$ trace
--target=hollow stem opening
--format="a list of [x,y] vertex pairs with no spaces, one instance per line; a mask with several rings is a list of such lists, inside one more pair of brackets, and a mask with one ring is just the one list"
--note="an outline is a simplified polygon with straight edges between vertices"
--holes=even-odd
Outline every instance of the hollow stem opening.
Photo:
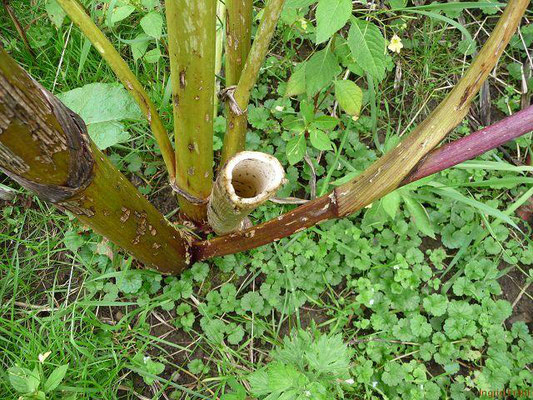
[[245,151],[239,153],[229,160],[223,168],[217,178],[210,200],[208,208],[208,220],[214,231],[219,234],[232,232],[242,228],[245,217],[252,211],[273,196],[284,181],[284,169],[276,158],[265,153]]

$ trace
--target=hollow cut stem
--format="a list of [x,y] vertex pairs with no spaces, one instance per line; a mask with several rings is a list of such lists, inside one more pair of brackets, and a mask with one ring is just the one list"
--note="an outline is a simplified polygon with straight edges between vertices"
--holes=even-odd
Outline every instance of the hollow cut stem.
[[337,188],[329,194],[318,198],[275,219],[248,229],[205,241],[193,243],[193,259],[200,260],[222,255],[235,253],[257,247],[272,242],[329,219],[341,217],[351,214],[389,193],[401,185],[404,180],[416,167],[419,161],[439,143],[466,115],[471,101],[496,63],[516,29],[527,7],[529,0],[511,0],[508,4],[490,37],[464,76],[450,93],[432,113],[406,138],[395,148],[383,156],[361,174],[349,182]]
[[[330,219],[338,218],[337,202],[333,192],[328,195],[320,197],[288,212],[277,218],[256,226],[209,240],[193,243],[193,259],[197,261],[251,249],[288,236],[296,232]],[[506,142],[512,140],[533,130],[533,106],[530,107],[491,126],[438,148],[429,153],[402,182],[400,187],[473,158]],[[367,183],[372,186],[372,181]]]
[[208,207],[208,220],[210,225],[217,234],[224,234],[246,228],[246,217],[255,209],[272,197],[284,182],[284,170],[279,161],[271,155],[259,152],[243,151],[231,158],[221,170],[215,183]]
[[75,0],[57,0],[59,4],[74,23],[90,41],[120,80],[124,86],[131,94],[144,114],[149,123],[151,129],[162,154],[163,159],[171,181],[173,181],[175,176],[175,163],[174,152],[167,132],[163,124],[156,108],[148,95],[127,64],[110,42],[85,11],[81,5]]

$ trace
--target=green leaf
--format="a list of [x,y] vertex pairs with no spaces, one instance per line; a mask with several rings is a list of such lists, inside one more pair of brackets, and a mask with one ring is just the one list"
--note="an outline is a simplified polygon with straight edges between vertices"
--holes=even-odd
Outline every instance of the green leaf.
[[445,314],[447,310],[448,302],[447,298],[443,295],[439,294],[432,294],[429,296],[424,298],[423,305],[427,312],[435,316],[441,316]]
[[150,12],[141,19],[140,24],[144,32],[148,35],[156,39],[160,39],[162,35],[163,19],[161,15],[157,12]]
[[261,295],[257,292],[248,292],[242,297],[241,302],[241,306],[244,311],[250,311],[254,313],[259,313],[263,310],[264,306],[264,301]]
[[95,143],[100,149],[104,149],[115,144],[124,142],[130,138],[129,134],[125,131],[123,126],[119,121],[128,119],[137,120],[143,119],[141,112],[135,101],[123,87],[117,84],[94,83],[63,93],[56,96],[69,108],[81,116],[87,126],[89,134]]
[[149,375],[159,375],[164,371],[165,367],[164,363],[153,361],[150,356],[145,356],[140,352],[133,357],[132,361],[141,369],[139,373],[143,378],[144,382],[148,385],[154,384],[155,379]]
[[522,64],[520,63],[514,62],[507,65],[507,69],[511,77],[519,82],[522,78]]
[[207,368],[201,359],[195,359],[191,361],[187,364],[187,366],[189,371],[194,374],[200,374],[205,372]]
[[330,150],[332,149],[331,142],[327,134],[322,131],[317,129],[314,129],[310,131],[310,133],[309,138],[312,145],[317,149],[323,151]]
[[423,206],[408,195],[402,194],[402,198],[407,208],[416,227],[423,233],[431,238],[435,238],[434,230],[431,224],[428,216]]
[[55,28],[60,28],[62,25],[66,16],[66,14],[59,4],[58,4],[56,0],[48,0],[45,5],[45,9],[51,22],[57,27]]
[[410,323],[412,332],[415,336],[424,338],[429,336],[432,331],[431,325],[427,321],[426,317],[420,315],[416,315],[410,319]]
[[396,191],[393,191],[382,198],[381,202],[384,209],[387,214],[393,219],[395,218],[398,209],[400,204],[401,198],[400,194]]
[[326,115],[322,115],[313,119],[311,126],[325,131],[332,130],[338,125],[339,121],[337,118],[330,116]]
[[88,133],[99,149],[105,149],[119,143],[123,143],[127,141],[131,138],[130,134],[124,130],[124,126],[122,123],[115,121],[106,122],[96,123],[88,125]]
[[244,336],[244,330],[241,325],[236,325],[232,330],[228,332],[229,334],[227,338],[229,343],[235,345],[236,345],[241,342]]
[[290,8],[300,8],[307,7],[315,3],[318,0],[287,0],[285,7]]
[[69,230],[69,231],[65,232],[64,236],[63,241],[65,245],[70,251],[75,252],[83,245],[85,240],[84,240],[83,236],[82,236],[75,231]]
[[123,5],[125,6],[116,7],[113,9],[111,17],[111,24],[114,25],[114,24],[123,20],[132,14],[135,9],[135,7],[131,5]]
[[51,373],[44,384],[43,390],[47,393],[57,388],[63,380],[68,369],[68,364],[66,364],[58,367]]
[[117,286],[119,290],[127,294],[135,293],[141,288],[142,284],[142,276],[135,271],[123,271],[117,278]]
[[391,362],[385,363],[385,370],[382,375],[382,379],[384,383],[390,386],[398,386],[405,379],[407,375],[407,371],[403,366],[403,364],[393,361]]
[[444,197],[448,197],[454,200],[473,207],[479,211],[485,214],[490,215],[494,217],[502,220],[515,228],[515,229],[520,230],[518,226],[514,223],[510,217],[497,209],[490,206],[474,199],[465,196],[456,190],[451,188],[434,188],[433,191],[438,194]]
[[316,14],[317,25],[316,36],[316,43],[318,44],[327,40],[337,31],[345,25],[352,13],[352,0],[320,0],[317,7]]
[[306,81],[306,91],[309,96],[313,96],[331,82],[341,71],[339,64],[334,54],[327,48],[315,53],[306,63],[305,69]]
[[224,340],[224,334],[226,330],[226,324],[222,320],[209,318],[210,317],[204,317],[200,320],[200,324],[207,337],[211,342],[219,344]]
[[305,357],[309,363],[309,367],[321,374],[342,377],[349,373],[351,355],[351,351],[342,339],[342,335],[338,334],[330,337],[323,335],[316,341],[312,342],[305,352]]
[[303,159],[306,152],[306,148],[307,148],[306,144],[305,135],[299,134],[290,139],[286,146],[286,154],[288,162],[292,165],[296,164]]
[[9,379],[11,385],[17,392],[26,394],[27,393],[32,393],[36,391],[40,383],[40,379],[37,371],[32,371],[28,369],[15,366],[8,369],[7,371]]
[[407,0],[388,0],[388,2],[393,10],[396,9],[403,8],[406,6],[407,2]]
[[285,97],[290,97],[299,95],[305,93],[306,89],[305,74],[305,62],[304,62],[297,65],[294,70],[287,83],[286,91],[285,93]]
[[141,58],[145,54],[148,47],[152,39],[144,33],[140,33],[135,39],[131,41],[130,45],[132,52],[133,57],[135,61]]
[[144,60],[148,63],[154,63],[158,62],[161,57],[161,52],[159,48],[155,48],[145,53],[144,58]]
[[144,7],[150,11],[155,8],[156,4],[160,1],[156,0],[141,0],[141,2]]
[[358,117],[360,113],[361,108],[363,99],[363,93],[360,87],[355,84],[354,82],[346,80],[335,81],[335,96],[341,108],[348,114],[354,117]]
[[377,26],[372,23],[358,19],[354,19],[348,35],[348,44],[355,60],[358,66],[373,77],[379,81],[383,80],[385,76],[385,40]]

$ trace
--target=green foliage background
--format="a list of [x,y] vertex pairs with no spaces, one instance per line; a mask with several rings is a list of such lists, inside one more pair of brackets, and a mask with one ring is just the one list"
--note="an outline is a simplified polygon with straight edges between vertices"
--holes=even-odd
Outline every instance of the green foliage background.
[[[134,393],[154,398],[202,398],[245,399],[247,395],[271,399],[330,398],[461,399],[477,398],[480,390],[532,389],[533,348],[531,330],[533,249],[530,227],[515,217],[515,210],[532,196],[531,168],[512,166],[500,151],[492,151],[475,160],[396,191],[350,218],[326,223],[259,249],[196,264],[180,277],[166,277],[138,268],[135,262],[106,241],[0,177],[0,184],[15,187],[17,199],[3,203],[0,239],[0,398],[135,398]],[[475,40],[450,23],[466,18],[474,27],[485,17],[492,26],[500,9],[489,1],[467,8],[454,2],[421,10],[402,1],[389,1],[385,11],[362,7],[346,13],[349,1],[288,0],[269,56],[251,99],[247,148],[274,154],[286,167],[289,182],[277,195],[309,198],[314,178],[318,195],[358,174],[398,141],[439,99],[468,63]],[[0,13],[0,36],[3,46],[39,81],[79,111],[112,160],[173,221],[176,212],[156,145],[135,106],[123,94],[105,63],[51,1],[10,2],[39,56],[32,60],[6,15]],[[162,8],[156,0],[85,2],[94,18],[128,60],[160,109],[169,129],[171,115],[169,73]],[[523,64],[529,53],[517,35],[499,66],[492,99],[494,113],[499,116],[519,110]],[[275,217],[291,207],[268,204],[252,214],[254,223]],[[531,152],[530,135],[505,146],[517,158]],[[399,55],[385,51],[391,35],[399,34],[405,47]],[[220,113],[215,122],[215,148],[219,151],[226,122]],[[467,135],[474,127],[466,120],[451,136]],[[533,41],[531,24],[521,27],[526,46]],[[45,384],[54,373],[57,385]],[[97,98],[97,105],[83,101]]]

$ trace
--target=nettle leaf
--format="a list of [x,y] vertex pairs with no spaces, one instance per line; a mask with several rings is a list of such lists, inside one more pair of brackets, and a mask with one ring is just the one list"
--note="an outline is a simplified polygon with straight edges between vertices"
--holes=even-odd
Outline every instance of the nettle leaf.
[[285,7],[290,8],[300,8],[307,7],[311,5],[317,1],[318,0],[289,0],[287,1],[286,2]]
[[136,61],[141,58],[145,54],[150,43],[153,39],[145,33],[139,33],[136,37],[130,44],[131,49],[134,60]]
[[51,373],[44,384],[43,390],[47,393],[57,388],[64,378],[68,369],[68,364],[66,364],[58,367]]
[[385,48],[386,42],[380,30],[375,24],[362,20],[354,18],[348,36],[348,44],[357,65],[366,72],[379,81],[383,80],[385,76]]
[[306,63],[302,62],[295,67],[293,72],[288,80],[285,95],[285,97],[290,97],[299,95],[305,93],[306,89],[305,75]]
[[124,127],[120,121],[127,120],[139,120],[143,118],[141,112],[135,101],[123,87],[117,84],[92,83],[58,95],[56,96],[69,108],[81,116],[87,126],[90,137],[101,150],[105,149],[115,144],[124,142],[130,138],[130,135],[125,131]]
[[341,71],[341,69],[335,55],[327,48],[315,53],[306,63],[305,69],[306,83],[306,91],[309,96],[313,96],[331,82]]
[[310,133],[309,138],[312,145],[317,149],[323,151],[331,150],[332,148],[331,141],[328,136],[327,134],[322,131],[317,129],[314,129],[310,131]]
[[123,20],[130,16],[135,10],[135,7],[131,5],[125,5],[123,6],[115,7],[112,12],[111,17],[111,24],[114,25],[114,24]]
[[398,209],[401,201],[401,197],[399,193],[397,191],[393,191],[382,198],[381,201],[383,208],[388,215],[393,219],[395,218]]
[[145,53],[144,58],[144,60],[148,63],[154,63],[158,62],[161,57],[162,54],[159,48],[154,48]]
[[17,392],[25,394],[35,392],[40,384],[40,380],[38,372],[36,370],[32,371],[28,369],[15,366],[8,369],[7,371],[9,379],[11,385]]
[[306,136],[302,134],[298,134],[289,140],[286,146],[286,153],[287,159],[292,166],[297,163],[303,159],[305,155],[307,147],[305,137]]
[[316,42],[318,44],[327,40],[337,31],[345,25],[352,13],[352,0],[320,0],[317,7],[316,16],[317,23]]
[[402,198],[407,208],[416,227],[424,234],[432,238],[435,238],[435,234],[427,213],[423,206],[418,202],[411,197],[407,195],[403,194]]
[[161,15],[157,12],[150,12],[141,19],[140,24],[144,32],[148,35],[156,39],[160,39],[162,35],[163,19]]
[[66,16],[65,12],[62,8],[57,2],[57,0],[48,0],[45,5],[45,9],[50,20],[56,27],[56,28],[60,28],[62,25]]
[[313,119],[311,125],[316,128],[323,130],[332,130],[338,125],[339,121],[337,118],[330,116],[326,115],[322,115]]
[[363,98],[363,93],[360,87],[355,84],[354,82],[346,80],[341,80],[339,81],[335,81],[335,96],[340,106],[345,112],[353,117],[359,117],[360,111],[362,106]]

